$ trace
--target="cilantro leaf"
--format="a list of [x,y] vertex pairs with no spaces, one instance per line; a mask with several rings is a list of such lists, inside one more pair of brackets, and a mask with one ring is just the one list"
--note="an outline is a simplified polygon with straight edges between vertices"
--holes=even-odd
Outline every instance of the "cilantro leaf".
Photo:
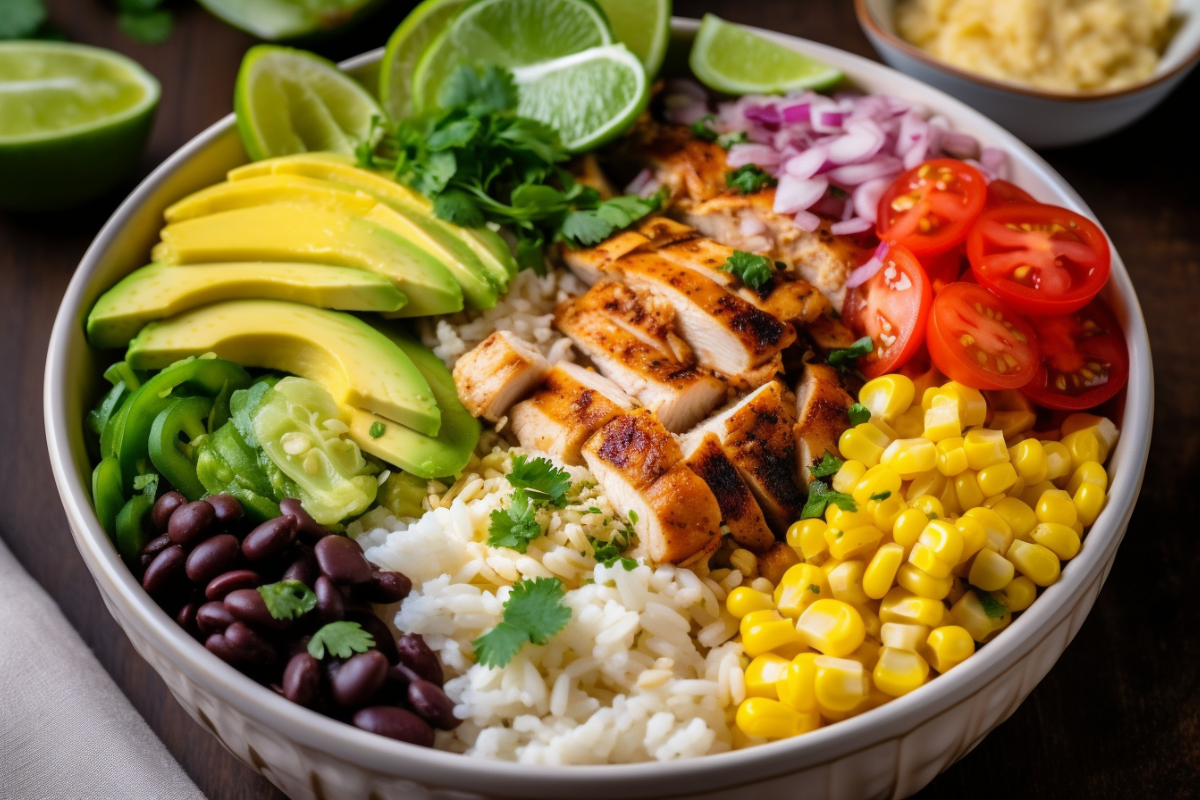
[[809,494],[801,514],[801,519],[822,518],[829,504],[834,504],[843,510],[852,512],[857,510],[857,506],[851,495],[835,491],[819,480],[809,483]]
[[488,667],[503,667],[511,661],[529,639],[528,634],[519,628],[501,621],[490,631],[472,642],[477,662]]
[[870,336],[864,336],[847,348],[832,350],[826,359],[829,365],[843,371],[853,369],[853,362],[859,357],[873,352],[874,344]]
[[690,126],[690,131],[692,135],[702,140],[710,142],[717,140],[719,134],[710,126],[714,119],[713,115],[709,114],[698,120]]
[[275,619],[284,620],[298,618],[311,611],[316,607],[317,599],[315,593],[301,581],[289,580],[260,586],[256,589],[262,597],[269,612]]
[[45,22],[47,13],[43,0],[5,0],[0,5],[0,40],[11,39],[24,39],[33,36]]
[[306,647],[310,655],[319,660],[324,658],[326,651],[339,658],[348,658],[355,653],[365,652],[375,645],[374,637],[356,622],[344,621],[337,621],[325,625],[315,632]]
[[807,590],[814,594],[820,594],[820,589],[819,585],[815,584],[810,584],[807,586]]
[[748,164],[726,174],[726,180],[729,187],[738,191],[742,194],[751,194],[763,189],[776,186],[778,181],[755,164]]
[[727,150],[735,144],[743,142],[747,139],[747,133],[744,131],[735,131],[719,136],[717,140],[718,145]]
[[444,109],[463,105],[481,111],[503,111],[515,109],[518,101],[518,91],[511,73],[495,65],[487,65],[480,71],[465,65],[459,65],[439,88],[438,105]]
[[566,505],[566,495],[572,484],[570,475],[565,469],[556,468],[550,460],[545,458],[537,458],[530,461],[525,454],[513,457],[511,472],[505,477],[514,488],[524,489],[532,501],[549,503],[561,508]]
[[889,498],[893,493],[889,490],[886,490],[870,495],[869,499],[873,501],[883,501]]
[[152,499],[156,497],[159,483],[160,477],[157,473],[146,473],[135,476],[132,482],[132,488],[136,491],[142,492]]
[[372,439],[377,439],[383,436],[386,431],[386,425],[379,421],[373,422],[368,431]]
[[869,421],[872,415],[869,409],[860,403],[855,402],[847,411],[850,422],[850,424],[855,426]]
[[152,10],[148,11],[123,11],[118,18],[118,25],[125,34],[136,41],[147,44],[160,44],[166,42],[169,38],[174,26],[174,16],[172,12],[167,10]]
[[[616,533],[611,541],[604,541],[591,537],[587,538],[593,549],[595,560],[606,567],[612,567],[614,563],[620,560],[627,570],[636,567],[637,562],[632,559],[622,558],[622,552],[630,546],[631,542],[629,537],[620,533]],[[634,566],[629,566],[624,562],[631,562]]]
[[536,508],[523,489],[517,489],[513,494],[511,504],[507,510],[496,510],[491,512],[487,545],[494,547],[502,547],[514,550],[522,554],[526,552],[529,542],[543,535],[543,530],[536,518]]
[[833,455],[830,451],[826,450],[820,461],[815,464],[808,467],[811,474],[814,478],[823,478],[831,476],[837,473],[841,468],[845,462],[841,459]]
[[739,250],[735,250],[720,269],[731,273],[740,279],[744,284],[752,289],[759,289],[771,281],[774,275],[773,263],[768,257]]
[[1003,617],[1008,611],[1007,606],[996,598],[989,592],[978,592],[978,598],[983,609],[988,618],[993,619]]
[[434,201],[434,213],[440,219],[465,227],[479,227],[485,224],[486,218],[476,199],[472,194],[460,189],[449,189],[438,195]]
[[557,578],[536,578],[516,583],[504,605],[503,621],[472,643],[477,661],[487,667],[502,667],[508,664],[526,642],[542,645],[564,628],[571,617],[571,609],[562,603],[566,590]]
[[560,230],[560,238],[573,247],[586,247],[599,243],[618,229],[622,229],[659,208],[660,202],[657,196],[644,199],[637,196],[629,195],[613,198],[600,202],[595,209],[576,210],[567,213]]

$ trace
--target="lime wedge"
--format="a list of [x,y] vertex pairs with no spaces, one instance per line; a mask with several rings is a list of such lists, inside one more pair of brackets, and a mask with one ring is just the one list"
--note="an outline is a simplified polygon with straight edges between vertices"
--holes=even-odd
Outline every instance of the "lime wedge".
[[379,0],[284,0],[199,0],[200,4],[215,16],[230,25],[265,40],[274,41],[298,38],[328,32],[342,27],[364,16]]
[[596,0],[607,16],[617,41],[626,45],[642,62],[649,78],[655,77],[662,65],[670,39],[671,0]]
[[494,64],[509,69],[526,66],[578,53],[589,48],[612,44],[613,38],[607,19],[597,5],[587,0],[477,0],[461,10],[422,55],[413,78],[413,104],[418,111],[436,106],[438,91],[443,81],[460,65]]
[[66,43],[22,41],[0,43],[0,208],[19,210],[47,210],[64,208],[94,198],[119,182],[138,162],[146,141],[160,94],[159,83],[137,63],[112,51]]
[[235,86],[235,107],[239,132],[248,155],[255,160],[306,152],[331,152],[353,154],[356,145],[370,136],[372,117],[384,114],[371,94],[329,61],[307,52],[273,45],[258,45],[249,50],[243,60]]
[[795,50],[768,40],[740,26],[726,22],[711,14],[706,14],[694,41],[689,60],[692,71],[699,80],[711,89],[730,94],[781,93],[797,89],[821,89],[836,83],[844,76],[839,70],[803,55]]
[[380,68],[379,96],[384,109],[392,119],[398,120],[411,114],[413,110],[411,95],[413,78],[418,62],[428,46],[442,31],[448,22],[469,0],[426,0],[411,11],[389,39]]

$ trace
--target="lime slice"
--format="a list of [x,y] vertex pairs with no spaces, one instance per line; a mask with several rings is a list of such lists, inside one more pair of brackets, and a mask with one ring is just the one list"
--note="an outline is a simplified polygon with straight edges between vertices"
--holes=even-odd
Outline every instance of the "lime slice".
[[839,70],[803,55],[790,48],[768,40],[740,26],[726,22],[711,14],[706,14],[694,41],[689,60],[692,71],[699,80],[711,89],[730,94],[781,93],[797,89],[821,89],[836,83],[844,76]]
[[555,60],[513,69],[514,78],[519,90],[518,114],[542,121],[558,130],[564,145],[569,151],[578,152],[593,148],[616,137],[646,109],[649,99],[649,84],[642,62],[622,44],[594,48]]
[[440,85],[458,66],[492,64],[511,69],[571,55],[593,47],[612,44],[613,37],[604,13],[590,0],[478,0],[462,9],[422,55],[413,78],[413,104],[418,111],[435,106]]
[[75,44],[23,41],[0,44],[0,208],[19,210],[47,210],[63,208],[89,200],[110,188],[135,167],[146,142],[160,94],[159,83],[134,61],[110,51]]
[[397,120],[411,114],[413,110],[411,95],[413,76],[422,55],[430,44],[442,31],[448,22],[469,0],[426,0],[411,11],[389,39],[380,68],[379,97],[384,108],[391,118]]
[[248,155],[255,160],[306,152],[331,152],[353,154],[357,144],[370,136],[372,117],[384,115],[373,96],[357,82],[340,71],[333,63],[307,52],[273,45],[258,45],[249,50],[243,60],[235,85],[235,107],[239,132]]
[[642,62],[649,78],[653,79],[661,67],[666,54],[670,38],[671,0],[596,0],[607,16],[617,41],[626,45]]
[[276,41],[303,37],[328,32],[342,27],[364,16],[379,0],[284,0],[199,0],[200,4],[215,16],[230,25],[265,40]]

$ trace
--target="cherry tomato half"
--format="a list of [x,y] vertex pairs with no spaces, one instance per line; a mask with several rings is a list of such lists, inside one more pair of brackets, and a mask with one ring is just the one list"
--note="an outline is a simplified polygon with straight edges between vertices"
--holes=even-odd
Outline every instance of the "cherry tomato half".
[[1040,363],[1036,334],[1028,321],[987,290],[975,284],[959,282],[948,286],[934,299],[928,322],[927,346],[934,364],[951,379],[977,389],[1010,389],[1022,387],[1034,377]]
[[1065,314],[1084,307],[1106,283],[1111,267],[1111,254],[1107,240],[1098,226],[1090,220],[1064,208],[1038,204],[1012,204],[984,211],[971,230],[967,242],[967,253],[977,281],[994,292],[1020,313],[1041,316]]
[[1092,408],[1113,397],[1127,383],[1129,372],[1128,352],[1122,329],[1102,301],[1096,299],[1083,308],[1068,315],[1030,318],[1030,322],[1037,333],[1041,355],[1041,365],[1034,378],[1021,389],[1034,402],[1046,408],[1075,411]]
[[1037,202],[1030,194],[1016,185],[1007,181],[998,179],[988,183],[985,208],[989,209],[1012,204],[1036,204]]
[[961,248],[957,247],[945,253],[935,256],[928,256],[920,259],[921,264],[930,283],[933,294],[937,294],[948,285],[958,281],[960,277],[968,266],[965,254]]
[[931,301],[930,285],[917,259],[905,247],[892,245],[882,259],[883,265],[878,272],[863,284],[847,291],[843,308],[843,322],[859,336],[869,335],[875,344],[872,352],[858,358],[858,367],[867,378],[873,378],[893,371],[909,360],[924,341],[927,316]]
[[878,210],[877,234],[881,240],[906,247],[919,258],[941,254],[963,242],[975,220],[983,210],[986,197],[986,179],[976,168],[955,159],[934,159],[901,174],[882,196]]

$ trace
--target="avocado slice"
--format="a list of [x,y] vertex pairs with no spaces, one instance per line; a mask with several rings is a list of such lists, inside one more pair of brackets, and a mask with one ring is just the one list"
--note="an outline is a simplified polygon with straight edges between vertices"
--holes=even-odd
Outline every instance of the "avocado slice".
[[403,308],[408,299],[386,277],[360,269],[307,263],[247,263],[236,262],[188,266],[148,265],[128,275],[99,298],[89,314],[86,326],[89,343],[98,348],[124,347],[147,322],[171,316],[196,307],[223,300],[258,298],[286,300],[318,307],[354,311],[394,312]]
[[236,300],[212,304],[145,326],[130,344],[125,359],[135,369],[159,369],[185,357],[211,353],[246,367],[259,367],[295,374],[318,382],[344,407],[365,408],[429,436],[438,435],[442,417],[428,382],[405,352],[379,331],[352,315],[279,300]]
[[[424,435],[406,426],[359,408],[351,409],[350,436],[363,450],[422,478],[435,478],[455,475],[466,466],[480,437],[481,423],[465,409],[458,397],[452,375],[440,359],[411,336],[396,330],[394,326],[378,325],[378,329],[408,356],[425,377],[442,412],[442,425],[436,437]],[[378,438],[371,435],[372,427],[377,423],[384,427]]]
[[453,276],[439,261],[389,229],[366,218],[305,207],[274,204],[237,209],[167,225],[161,232],[162,241],[152,250],[153,261],[174,265],[238,261],[271,261],[317,263],[363,269],[386,276],[408,297],[409,303],[396,316],[424,316],[454,312],[463,309],[463,291]]
[[238,209],[271,204],[295,205],[370,219],[395,233],[426,252],[448,268],[462,288],[466,307],[480,309],[493,307],[497,302],[500,286],[476,255],[460,240],[438,226],[427,215],[411,210],[401,210],[378,202],[376,198],[349,185],[296,175],[272,175],[218,184],[195,193],[167,209],[165,216],[169,224]]
[[518,266],[507,244],[497,233],[485,227],[465,228],[434,217],[432,201],[382,173],[357,167],[354,157],[332,153],[305,153],[264,160],[236,168],[228,173],[229,181],[234,182],[271,174],[292,174],[340,182],[368,193],[397,209],[409,209],[419,212],[436,225],[463,241],[478,257],[504,290],[518,271]]

